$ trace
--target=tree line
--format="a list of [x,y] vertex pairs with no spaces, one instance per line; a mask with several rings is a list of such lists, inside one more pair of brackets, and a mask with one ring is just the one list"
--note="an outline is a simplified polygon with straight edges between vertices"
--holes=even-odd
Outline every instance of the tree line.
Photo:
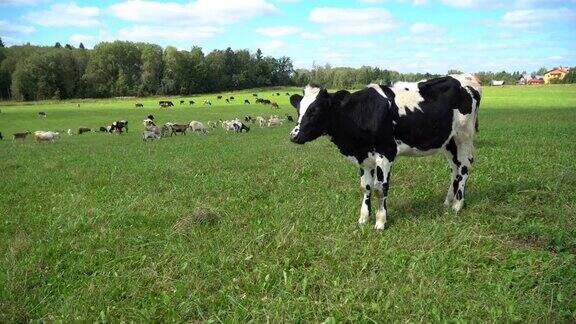
[[82,98],[88,97],[101,98],[120,96],[181,95],[262,87],[290,85],[293,71],[292,61],[287,57],[276,58],[263,55],[260,49],[251,54],[248,50],[214,50],[206,55],[200,47],[192,47],[190,51],[177,49],[168,45],[165,49],[155,44],[118,41],[100,43],[90,50],[80,44],[79,48],[74,48],[68,44],[64,46],[57,42],[55,46],[43,47],[26,44],[7,48],[3,46],[0,39],[0,95],[1,99],[28,100]]
[[[398,81],[416,81],[441,76],[429,73],[404,73],[376,67],[364,66],[358,68],[322,66],[315,65],[310,69],[294,69],[291,58],[264,56],[260,49],[253,53],[246,49],[238,50],[214,50],[206,55],[200,47],[194,46],[188,51],[169,46],[164,48],[154,44],[119,41],[98,43],[93,49],[87,49],[81,44],[77,49],[67,43],[64,47],[59,42],[52,46],[34,46],[29,44],[5,47],[0,39],[0,99],[26,100],[85,98],[103,98],[121,96],[184,95],[275,86],[304,86],[309,83],[315,83],[331,89],[357,89],[371,83],[390,85]],[[515,84],[525,71],[505,72],[476,72],[482,84],[487,85],[493,80],[504,80],[506,84]],[[554,83],[576,83],[576,69],[572,69],[565,79]],[[542,68],[531,75],[541,75],[546,72],[546,68]],[[462,73],[457,70],[449,70],[448,74]]]

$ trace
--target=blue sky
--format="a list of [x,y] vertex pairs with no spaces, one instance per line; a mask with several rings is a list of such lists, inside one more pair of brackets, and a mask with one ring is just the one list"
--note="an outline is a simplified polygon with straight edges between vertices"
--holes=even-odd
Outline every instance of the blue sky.
[[255,50],[260,47],[266,55],[291,57],[296,68],[310,68],[313,64],[356,67],[367,65],[407,72],[424,72],[445,73],[452,68],[470,72],[488,70],[533,71],[542,66],[576,66],[576,0],[356,0],[352,1],[296,0],[212,0],[174,1],[108,0],[100,1],[0,0],[0,36],[7,45],[26,43],[52,45],[57,41],[77,46],[82,41],[88,48],[99,42],[117,40],[146,41],[164,46],[171,45],[188,50],[194,45],[202,47],[206,53],[214,49],[226,48]]

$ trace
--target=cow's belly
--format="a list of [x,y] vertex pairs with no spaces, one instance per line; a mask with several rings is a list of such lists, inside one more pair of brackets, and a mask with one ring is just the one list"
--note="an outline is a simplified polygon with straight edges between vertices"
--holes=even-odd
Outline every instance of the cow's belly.
[[423,156],[433,154],[442,149],[453,134],[453,121],[451,112],[447,112],[443,115],[439,116],[432,116],[420,113],[413,114],[407,117],[401,118],[395,128],[394,134],[394,138],[396,142],[398,155]]
[[396,140],[397,148],[397,155],[400,156],[426,156],[436,154],[443,146],[436,148],[426,149],[428,150],[422,150],[415,147],[412,147],[403,142],[399,140]]

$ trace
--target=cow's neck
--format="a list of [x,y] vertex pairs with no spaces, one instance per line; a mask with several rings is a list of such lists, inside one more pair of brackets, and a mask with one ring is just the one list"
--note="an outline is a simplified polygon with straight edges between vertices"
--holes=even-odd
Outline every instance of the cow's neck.
[[330,119],[327,126],[326,133],[330,137],[332,142],[338,147],[341,153],[347,156],[355,156],[359,160],[366,155],[366,153],[372,149],[370,141],[366,139],[366,135],[363,132],[352,120],[353,108],[349,107],[342,107],[340,104],[333,107],[330,115]]

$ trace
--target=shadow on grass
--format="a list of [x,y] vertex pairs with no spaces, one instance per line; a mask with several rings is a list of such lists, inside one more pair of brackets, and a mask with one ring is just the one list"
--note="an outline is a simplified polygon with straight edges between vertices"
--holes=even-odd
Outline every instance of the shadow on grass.
[[[465,208],[458,214],[463,218],[474,213],[474,219],[489,225],[495,231],[509,236],[510,243],[527,249],[535,249],[544,250],[555,253],[564,252],[576,254],[576,242],[572,239],[575,230],[558,225],[564,222],[563,216],[556,213],[551,217],[546,211],[546,207],[539,203],[538,199],[553,194],[542,182],[534,180],[519,180],[521,181],[500,182],[494,185],[477,187],[468,187]],[[436,193],[414,199],[405,199],[395,204],[387,223],[387,228],[393,227],[396,223],[404,218],[417,219],[428,217],[440,217],[447,212],[454,213],[451,209],[444,207],[443,203],[444,197],[443,193]]]

